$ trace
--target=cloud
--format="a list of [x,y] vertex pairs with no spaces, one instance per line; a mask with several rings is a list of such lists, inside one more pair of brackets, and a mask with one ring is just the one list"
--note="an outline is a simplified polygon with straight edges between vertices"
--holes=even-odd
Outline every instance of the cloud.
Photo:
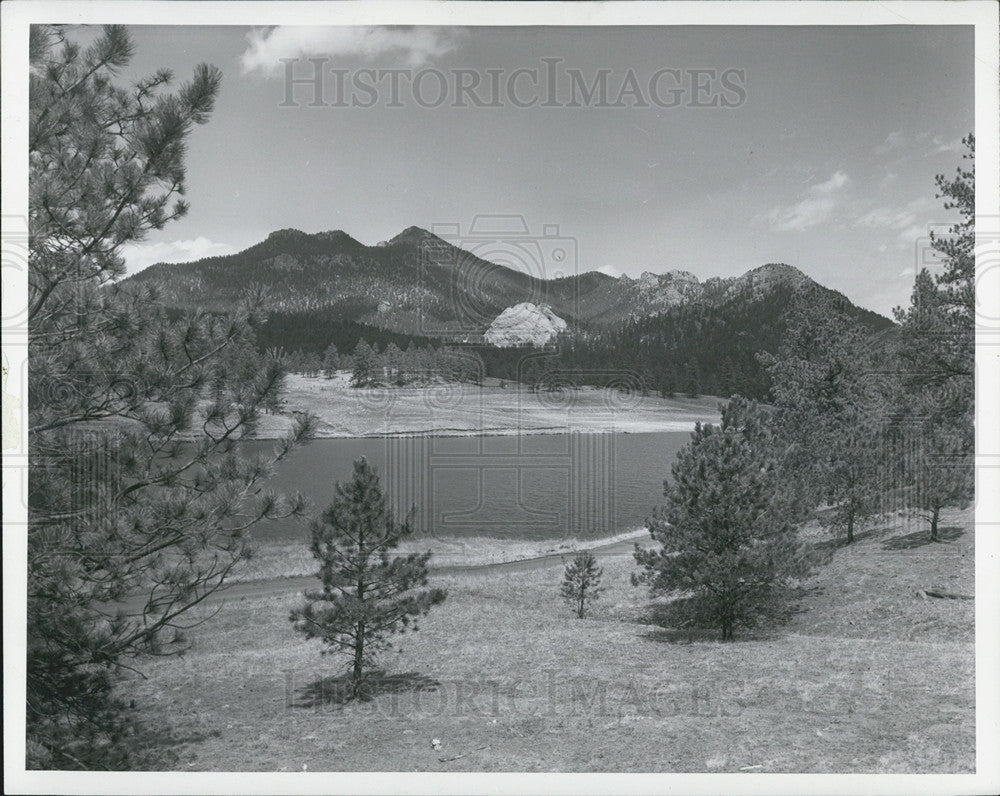
[[804,197],[796,203],[777,206],[770,211],[767,217],[773,230],[778,232],[801,231],[815,226],[827,220],[841,202],[843,192],[850,186],[851,180],[845,172],[838,170],[829,179],[808,188]]
[[946,154],[964,153],[965,149],[960,136],[952,139],[948,139],[941,135],[930,131],[926,131],[919,134],[915,139],[923,152],[923,157],[931,157],[940,154]]
[[850,179],[845,172],[838,170],[829,179],[810,188],[809,193],[816,195],[826,195],[834,193],[845,187],[850,183]]
[[[930,218],[939,206],[936,200],[930,197],[919,197],[901,205],[884,205],[878,206],[858,217],[858,224],[869,228],[901,230],[913,226],[919,221]],[[925,220],[922,226],[926,229],[929,223]]]
[[858,217],[857,224],[870,229],[887,231],[896,233],[895,247],[899,249],[913,248],[921,240],[927,238],[931,227],[930,219],[934,217],[934,212],[937,207],[935,200],[929,197],[921,197],[897,206],[884,205],[876,207]]
[[240,57],[243,72],[247,74],[258,71],[267,76],[279,73],[284,69],[283,58],[337,57],[359,55],[369,59],[381,55],[392,54],[401,56],[407,66],[418,67],[430,60],[454,49],[456,45],[454,29],[428,27],[366,26],[320,27],[279,26],[267,29],[256,29],[247,34],[248,48]]
[[594,270],[600,273],[617,278],[621,276],[622,272],[618,269],[611,265],[604,265]]
[[885,174],[879,182],[878,187],[883,190],[887,188],[898,180],[898,172],[887,170]]
[[924,224],[914,223],[900,230],[898,234],[898,246],[902,249],[911,249],[917,247],[922,241],[929,244],[929,225],[925,223]]
[[900,229],[912,224],[916,219],[914,212],[909,207],[902,209],[885,206],[880,206],[859,217],[858,223],[869,228]]
[[894,150],[901,148],[906,145],[907,140],[901,131],[894,131],[889,134],[883,142],[875,150],[876,154],[886,154]]
[[931,140],[931,149],[927,152],[927,156],[945,153],[955,153],[962,152],[964,149],[961,139],[955,139],[951,141],[947,141],[940,136],[934,135]]
[[126,261],[128,274],[133,274],[153,264],[163,262],[185,262],[197,260],[206,257],[233,254],[237,250],[230,244],[214,242],[200,235],[199,238],[166,242],[128,244],[123,246],[122,254]]

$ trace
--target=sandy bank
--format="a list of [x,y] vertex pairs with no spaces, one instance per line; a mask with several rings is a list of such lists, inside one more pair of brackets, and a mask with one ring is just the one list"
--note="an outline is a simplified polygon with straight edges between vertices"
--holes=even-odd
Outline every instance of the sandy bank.
[[[405,555],[412,552],[432,551],[431,568],[437,570],[459,567],[485,567],[522,561],[528,561],[556,555],[572,556],[575,552],[649,540],[647,529],[639,528],[611,536],[584,540],[573,538],[530,540],[526,539],[503,539],[487,537],[450,537],[411,539],[404,542],[394,551],[394,555]],[[243,563],[228,581],[232,582],[250,582],[312,575],[318,568],[304,541],[295,543],[280,543],[260,542],[251,561]]]
[[533,392],[523,385],[440,384],[422,387],[372,388],[351,388],[346,371],[331,379],[293,374],[288,377],[283,414],[263,416],[256,437],[263,439],[280,437],[290,427],[293,412],[310,412],[320,420],[316,438],[341,438],[422,435],[454,436],[583,433],[639,433],[692,431],[696,422],[711,423],[719,422],[718,397],[667,398],[592,387],[577,387],[554,392]]

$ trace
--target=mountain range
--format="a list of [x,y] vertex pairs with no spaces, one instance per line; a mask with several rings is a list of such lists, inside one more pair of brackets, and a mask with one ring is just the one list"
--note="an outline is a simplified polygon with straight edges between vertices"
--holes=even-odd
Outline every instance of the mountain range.
[[[483,343],[484,334],[507,309],[525,303],[547,308],[575,333],[598,333],[687,305],[724,311],[727,306],[757,302],[780,287],[794,294],[809,286],[828,295],[857,320],[875,331],[892,325],[888,319],[852,304],[841,294],[820,286],[798,269],[783,263],[765,264],[738,277],[699,280],[691,273],[675,270],[660,274],[645,272],[639,277],[615,277],[594,271],[545,279],[544,272],[553,270],[527,242],[518,242],[520,269],[485,259],[424,229],[410,227],[388,241],[368,247],[341,230],[309,234],[296,229],[280,229],[242,252],[185,263],[152,265],[127,281],[156,288],[161,299],[170,307],[226,311],[251,285],[264,288],[264,309],[270,313],[274,327],[296,328],[298,317],[309,317],[309,324],[352,324],[398,334],[451,342]],[[279,340],[287,350],[318,347],[316,334],[306,339]]]

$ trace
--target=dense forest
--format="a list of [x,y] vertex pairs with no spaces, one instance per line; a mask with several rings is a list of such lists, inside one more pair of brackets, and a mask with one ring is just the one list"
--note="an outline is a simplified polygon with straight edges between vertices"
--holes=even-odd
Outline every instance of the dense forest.
[[291,312],[271,312],[258,335],[258,346],[263,350],[282,348],[287,351],[321,356],[332,343],[342,352],[352,353],[360,340],[364,339],[382,352],[391,342],[404,349],[411,345],[439,345],[439,340],[421,336],[399,333],[380,327],[350,320],[344,320],[337,307],[325,307],[320,309]]
[[[571,331],[540,350],[531,346],[502,348],[472,343],[458,347],[482,366],[471,371],[504,380],[519,381],[541,387],[563,384],[605,385],[615,383],[663,395],[741,395],[766,401],[770,392],[770,377],[758,355],[777,353],[785,337],[788,316],[804,303],[820,302],[842,313],[878,341],[893,327],[892,321],[856,306],[815,284],[798,289],[782,284],[748,302],[743,296],[716,305],[696,301],[684,303],[652,316],[628,320],[609,330]],[[289,365],[293,370],[318,371],[329,346],[351,355],[362,339],[381,357],[392,346],[392,354],[375,367],[396,373],[400,368],[427,373],[425,348],[445,349],[441,339],[401,334],[367,324],[338,319],[334,308],[271,314],[258,339],[262,350],[284,347],[291,357]]]

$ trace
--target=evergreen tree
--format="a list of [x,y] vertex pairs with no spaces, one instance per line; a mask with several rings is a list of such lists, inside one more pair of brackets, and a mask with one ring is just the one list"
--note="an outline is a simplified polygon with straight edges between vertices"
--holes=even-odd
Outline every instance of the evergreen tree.
[[388,382],[397,386],[402,386],[405,382],[403,371],[404,369],[404,356],[402,350],[394,342],[390,342],[386,347],[381,357],[382,365],[385,371]]
[[605,589],[600,585],[604,570],[597,565],[596,558],[588,551],[584,551],[577,554],[573,560],[565,568],[563,581],[560,588],[561,595],[575,610],[579,619],[584,617],[586,607],[597,598]]
[[[974,321],[975,307],[975,136],[971,133],[961,141],[968,151],[962,155],[970,166],[958,166],[954,177],[938,174],[935,179],[939,192],[936,197],[945,199],[944,208],[959,211],[960,218],[950,229],[945,237],[931,232],[932,246],[941,259],[944,269],[937,281],[943,292],[946,304],[957,311],[966,334],[961,338],[968,344],[968,333]],[[968,359],[969,353],[966,348],[964,361]]]
[[967,506],[974,494],[974,471],[973,466],[974,432],[973,377],[970,346],[966,345],[955,314],[947,308],[945,293],[925,270],[917,276],[911,307],[902,316],[902,342],[900,354],[904,370],[898,421],[894,438],[899,455],[897,464],[904,484],[904,505],[928,520],[931,541],[939,541],[939,521],[941,509],[948,505]]
[[284,364],[288,371],[287,372],[305,374],[306,354],[300,349],[296,349],[284,357]]
[[87,49],[67,39],[62,29],[32,26],[30,43],[29,318],[30,459],[27,582],[27,757],[30,768],[132,767],[134,723],[114,694],[115,676],[141,653],[180,651],[164,631],[184,627],[186,612],[214,592],[249,551],[249,530],[260,520],[302,512],[302,500],[284,500],[261,489],[275,462],[308,436],[312,424],[305,418],[270,456],[245,457],[235,448],[238,438],[253,431],[262,410],[280,388],[283,369],[276,358],[255,356],[255,332],[262,320],[252,306],[240,306],[227,315],[194,314],[180,319],[165,310],[148,291],[122,286],[115,281],[125,270],[120,248],[184,214],[184,153],[192,128],[208,120],[220,83],[219,71],[205,64],[175,94],[164,93],[172,75],[163,69],[127,88],[116,85],[116,74],[130,62],[134,45],[123,26],[107,26]]
[[651,535],[661,546],[659,550],[636,548],[635,558],[642,571],[633,576],[633,582],[647,584],[654,595],[678,593],[688,621],[719,627],[723,640],[731,640],[736,626],[748,626],[776,617],[787,604],[789,581],[808,572],[808,563],[791,520],[791,504],[783,486],[774,437],[764,414],[756,404],[736,397],[724,407],[721,426],[698,424],[689,444],[679,452],[672,469],[673,480],[665,484],[666,503],[649,521]]
[[311,377],[318,375],[323,368],[322,360],[318,354],[312,353],[308,353],[303,356],[301,367],[303,374]]
[[323,589],[306,592],[304,605],[293,610],[290,617],[294,627],[308,639],[319,638],[325,646],[324,651],[345,652],[351,657],[350,679],[354,698],[364,696],[365,669],[370,669],[391,634],[417,629],[415,618],[445,600],[446,591],[436,588],[419,590],[428,583],[428,563],[430,552],[390,558],[390,552],[412,532],[409,517],[397,522],[388,508],[375,470],[363,458],[355,462],[353,480],[336,484],[334,500],[321,517],[312,523],[310,550],[320,566],[318,574]]
[[353,366],[351,382],[352,387],[363,387],[373,385],[378,379],[377,369],[378,361],[377,354],[363,337],[361,338],[353,352]]
[[812,290],[798,297],[788,317],[786,337],[777,355],[760,355],[771,377],[778,432],[787,446],[788,456],[785,469],[789,483],[796,486],[803,510],[812,509],[822,498],[833,506],[828,525],[845,534],[847,543],[853,543],[856,530],[876,516],[881,508],[881,430],[888,423],[891,380],[884,365],[878,364],[878,350],[871,347],[868,333],[820,291]]
[[404,356],[407,366],[409,380],[427,384],[437,374],[432,373],[433,357],[433,348],[429,346],[423,347],[411,342],[405,350]]
[[900,360],[904,371],[900,396],[898,437],[917,437],[899,440],[901,450],[908,452],[899,463],[909,487],[905,492],[908,505],[928,518],[932,541],[938,541],[938,522],[941,508],[947,505],[967,506],[974,493],[975,231],[974,136],[964,138],[970,167],[959,166],[954,178],[938,175],[936,181],[946,209],[957,209],[960,217],[945,236],[932,234],[932,247],[940,257],[944,270],[935,278],[924,268],[915,280],[910,307],[895,311],[901,326]]
[[322,363],[322,367],[325,374],[328,379],[333,378],[336,374],[336,372],[340,366],[340,356],[336,345],[332,342],[325,350]]

